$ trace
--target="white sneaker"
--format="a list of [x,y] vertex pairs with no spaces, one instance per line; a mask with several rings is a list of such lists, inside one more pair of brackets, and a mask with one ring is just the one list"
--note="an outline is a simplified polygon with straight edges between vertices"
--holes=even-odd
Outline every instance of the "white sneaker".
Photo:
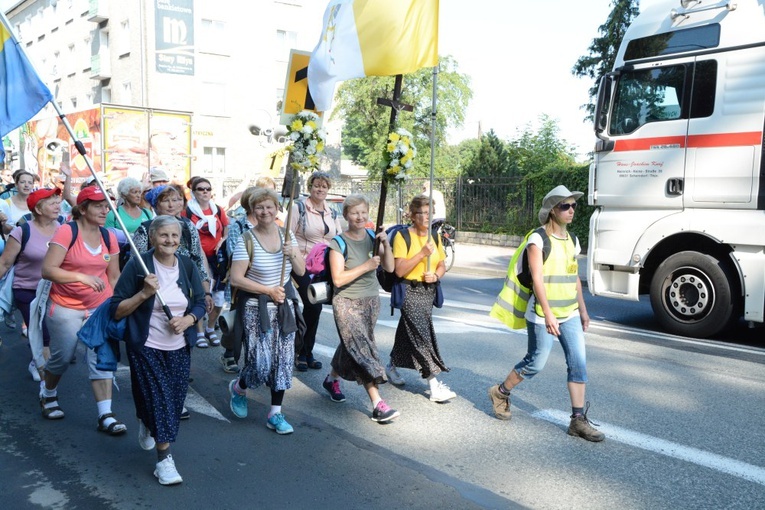
[[157,463],[155,468],[154,475],[162,485],[169,485],[181,483],[183,481],[175,466],[172,455],[170,455],[162,461]]
[[390,363],[386,367],[386,374],[389,380],[393,385],[400,386],[404,385],[405,381],[400,375],[397,371],[396,367]]
[[138,439],[140,447],[144,450],[151,450],[155,448],[156,443],[149,430],[140,419],[139,422],[139,426]]
[[430,397],[430,401],[439,403],[448,401],[456,397],[456,393],[452,391],[449,387],[442,382],[439,381],[435,391],[431,391]]
[[28,366],[28,369],[32,377],[35,382],[41,382],[41,377],[39,372],[34,361],[35,360],[31,360]]

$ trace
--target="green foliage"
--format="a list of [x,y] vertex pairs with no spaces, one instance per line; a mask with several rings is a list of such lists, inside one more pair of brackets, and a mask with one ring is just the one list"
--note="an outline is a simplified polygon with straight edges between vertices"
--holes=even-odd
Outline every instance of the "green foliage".
[[[331,117],[340,116],[345,120],[342,130],[343,150],[355,163],[367,168],[370,178],[378,178],[385,167],[383,151],[389,130],[391,109],[377,104],[377,98],[392,99],[395,77],[368,77],[345,81],[338,89],[336,107]],[[397,115],[396,128],[404,128],[413,134],[418,151],[414,167],[410,173],[414,176],[425,176],[430,174],[430,145],[433,79],[433,68],[425,68],[403,77],[400,102],[414,106],[414,112],[401,111]],[[464,121],[465,111],[472,96],[469,77],[457,71],[457,63],[451,56],[440,57],[437,79],[437,111],[435,121],[435,133],[436,161],[440,160],[441,148],[446,146],[446,133],[449,128],[461,126]],[[451,165],[459,166],[448,156],[444,156],[441,168],[447,168]]]
[[611,0],[613,8],[605,23],[598,28],[601,36],[594,39],[588,49],[588,54],[579,58],[572,69],[572,73],[576,76],[589,78],[593,80],[593,84],[589,90],[590,102],[582,107],[587,113],[585,118],[590,121],[594,119],[595,103],[598,93],[600,78],[613,69],[617,53],[627,28],[632,21],[639,13],[639,0]]

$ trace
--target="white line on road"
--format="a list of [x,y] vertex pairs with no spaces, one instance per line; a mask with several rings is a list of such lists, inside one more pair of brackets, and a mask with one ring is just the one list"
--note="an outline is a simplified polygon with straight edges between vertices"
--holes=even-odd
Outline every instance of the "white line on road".
[[[682,445],[608,424],[600,424],[598,429],[604,433],[609,441],[615,441],[638,448],[685,461],[744,479],[765,486],[765,468],[760,467],[699,449]],[[530,416],[561,425],[567,425],[570,421],[570,416],[563,411],[552,409],[547,409],[533,412]]]

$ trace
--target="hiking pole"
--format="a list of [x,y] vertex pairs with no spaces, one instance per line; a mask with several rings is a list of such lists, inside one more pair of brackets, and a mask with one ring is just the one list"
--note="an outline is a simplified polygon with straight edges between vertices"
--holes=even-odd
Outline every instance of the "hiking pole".
[[[74,142],[75,147],[86,163],[91,174],[104,196],[109,207],[118,223],[121,230],[126,233],[127,239],[133,253],[145,275],[149,276],[149,270],[139,253],[131,236],[127,233],[128,231],[121,217],[117,212],[117,208],[109,196],[103,183],[95,171],[91,161],[87,155],[86,150],[83,143],[77,139],[73,129],[65,115],[61,110],[56,101],[53,100],[49,103],[52,104],[70,136]],[[166,302],[162,297],[158,289],[155,294],[160,303],[165,314],[170,321],[173,316]]]

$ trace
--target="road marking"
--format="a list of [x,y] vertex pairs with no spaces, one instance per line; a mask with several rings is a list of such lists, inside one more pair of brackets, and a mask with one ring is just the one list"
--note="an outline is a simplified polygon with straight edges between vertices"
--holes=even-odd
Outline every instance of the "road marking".
[[[597,428],[606,435],[608,441],[616,441],[631,446],[688,462],[757,483],[765,486],[765,468],[743,462],[699,449],[682,445],[608,424],[602,424]],[[553,423],[567,426],[570,421],[570,416],[563,411],[552,409],[546,409],[532,413],[531,416]]]

